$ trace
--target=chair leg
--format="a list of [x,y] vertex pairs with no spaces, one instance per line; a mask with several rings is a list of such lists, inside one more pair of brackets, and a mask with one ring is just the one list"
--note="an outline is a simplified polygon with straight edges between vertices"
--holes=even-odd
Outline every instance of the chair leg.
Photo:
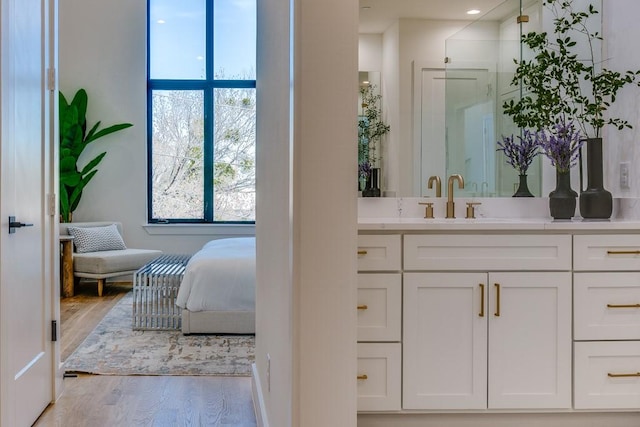
[[105,279],[99,279],[97,280],[98,292],[98,296],[101,297],[102,297],[103,293],[104,283],[105,283]]

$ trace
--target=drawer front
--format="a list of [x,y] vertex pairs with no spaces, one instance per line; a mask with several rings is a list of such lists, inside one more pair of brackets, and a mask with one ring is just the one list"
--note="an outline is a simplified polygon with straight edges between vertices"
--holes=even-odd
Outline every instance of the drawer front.
[[399,271],[401,268],[401,235],[358,235],[358,271]]
[[579,340],[640,340],[640,273],[609,272],[611,273],[574,273],[574,339]]
[[399,343],[389,344],[365,343],[358,343],[358,374],[357,399],[358,411],[395,411],[401,409],[401,348]]
[[574,349],[575,358],[574,403],[576,409],[638,409],[640,400],[640,341],[613,342],[575,342]]
[[571,269],[571,235],[406,235],[404,239],[404,270],[411,270],[513,270],[532,270],[565,271]]
[[397,273],[376,273],[374,274],[359,274],[357,298],[358,308],[358,322],[357,337],[359,341],[399,342],[401,335],[401,275]]
[[578,235],[574,237],[574,270],[585,271],[610,271],[614,270],[625,271],[640,271],[640,235]]

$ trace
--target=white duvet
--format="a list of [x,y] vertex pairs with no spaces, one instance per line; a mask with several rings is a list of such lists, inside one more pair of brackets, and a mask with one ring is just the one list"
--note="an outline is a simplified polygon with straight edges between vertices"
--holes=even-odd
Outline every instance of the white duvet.
[[233,238],[213,240],[204,245],[202,249],[193,255],[187,264],[184,276],[180,286],[176,301],[177,306],[193,311],[255,311],[255,236],[245,238]]

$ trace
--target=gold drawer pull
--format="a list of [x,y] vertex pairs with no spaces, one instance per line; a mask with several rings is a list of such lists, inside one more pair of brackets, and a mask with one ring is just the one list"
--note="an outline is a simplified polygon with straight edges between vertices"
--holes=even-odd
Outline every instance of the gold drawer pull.
[[500,315],[500,284],[496,283],[493,285],[495,286],[496,294],[496,310],[494,314],[494,316],[499,317]]
[[368,378],[369,377],[365,374],[361,375],[359,375],[357,376],[357,380],[367,380]]
[[608,250],[607,253],[609,255],[640,255],[640,250],[624,250],[620,251]]
[[368,252],[365,250],[358,250],[357,254],[360,256],[361,255],[367,255]]
[[481,296],[480,306],[481,304],[479,315],[479,317],[484,317],[485,315],[484,309],[485,303],[485,285],[483,284],[479,284]]
[[608,377],[616,378],[619,377],[640,377],[640,372],[635,372],[637,373],[608,373]]
[[640,308],[640,304],[607,304],[607,307],[610,308]]
[[359,310],[367,310],[368,308],[368,306],[366,305],[358,305],[357,308]]

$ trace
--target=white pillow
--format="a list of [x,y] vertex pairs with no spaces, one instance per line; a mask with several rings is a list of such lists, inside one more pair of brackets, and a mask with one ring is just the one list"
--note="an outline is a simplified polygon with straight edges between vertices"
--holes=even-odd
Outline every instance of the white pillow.
[[82,253],[102,251],[113,250],[119,250],[126,249],[125,243],[118,231],[116,223],[108,226],[90,227],[68,227],[68,233],[75,238],[73,241],[77,253]]

